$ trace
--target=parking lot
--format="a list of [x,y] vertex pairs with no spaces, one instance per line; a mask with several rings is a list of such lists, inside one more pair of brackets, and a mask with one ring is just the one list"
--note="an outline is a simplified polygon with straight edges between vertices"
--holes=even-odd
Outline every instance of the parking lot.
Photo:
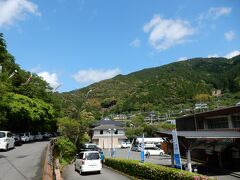
[[[199,168],[198,168],[200,172],[199,173],[210,176],[215,177],[219,180],[236,180],[240,178],[236,177],[235,177],[223,171],[217,170],[205,167],[199,166]],[[128,159],[128,156],[129,158],[130,159],[139,160],[140,162],[141,158],[141,152],[131,151],[130,150],[130,155],[129,153],[129,149],[127,148],[125,149],[116,149],[114,155],[115,158],[123,158]],[[170,167],[171,165],[171,156],[170,156],[166,154],[162,156],[150,156],[149,158],[145,158],[145,162],[149,162],[154,164],[168,166]],[[105,149],[103,150],[106,157],[110,157],[110,149]],[[186,160],[184,159],[182,159],[182,164],[186,164]],[[192,161],[192,163],[197,163],[193,161]],[[127,155],[129,154],[129,156]]]
[[[131,151],[129,153],[129,149],[128,148],[124,149],[116,149],[114,155],[114,157],[119,158],[123,158],[128,159],[129,156],[129,159],[139,160],[140,162],[141,158],[141,155],[140,157],[141,152]],[[169,166],[171,165],[171,157],[168,155],[165,155],[161,156],[150,156],[149,158],[145,158],[145,162],[150,162],[154,164],[164,165]],[[106,157],[110,157],[110,149],[105,149],[103,150]]]

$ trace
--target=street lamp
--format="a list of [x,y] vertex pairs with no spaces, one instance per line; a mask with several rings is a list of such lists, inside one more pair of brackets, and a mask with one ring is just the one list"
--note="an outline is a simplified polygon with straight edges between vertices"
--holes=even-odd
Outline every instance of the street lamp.
[[116,131],[115,127],[114,129],[109,128],[108,131],[110,132],[111,138],[111,157],[113,157],[113,132],[117,132]]
[[10,76],[8,78],[10,79],[19,71],[15,70],[14,70]]
[[86,92],[85,98],[88,98],[89,93],[93,91],[91,88],[87,93]]

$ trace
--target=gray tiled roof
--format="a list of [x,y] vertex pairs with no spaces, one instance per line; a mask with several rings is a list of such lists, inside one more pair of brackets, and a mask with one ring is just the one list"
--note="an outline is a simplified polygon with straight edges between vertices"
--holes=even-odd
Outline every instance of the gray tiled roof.
[[104,125],[101,125],[91,129],[94,130],[103,130],[114,129],[114,128],[118,130],[123,129],[125,128],[119,126],[108,124]]
[[110,125],[123,126],[123,124],[121,122],[110,120],[103,119],[94,124],[94,126],[105,125]]

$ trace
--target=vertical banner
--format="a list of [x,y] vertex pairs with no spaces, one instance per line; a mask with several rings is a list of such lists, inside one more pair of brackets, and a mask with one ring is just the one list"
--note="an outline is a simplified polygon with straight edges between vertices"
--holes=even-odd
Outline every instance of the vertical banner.
[[172,131],[173,142],[174,158],[175,167],[181,169],[182,169],[181,163],[181,159],[180,155],[179,146],[177,134],[177,131],[175,130]]
[[141,150],[141,162],[144,162],[144,133],[142,137]]
[[130,155],[130,151],[131,151],[133,145],[134,139],[133,139],[130,147],[128,153],[127,159],[129,159]]

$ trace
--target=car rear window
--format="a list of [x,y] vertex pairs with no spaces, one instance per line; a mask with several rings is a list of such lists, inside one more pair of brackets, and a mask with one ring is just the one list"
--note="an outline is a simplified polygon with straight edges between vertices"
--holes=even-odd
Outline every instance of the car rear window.
[[95,160],[99,159],[99,153],[86,153],[85,156],[86,160]]
[[5,133],[4,132],[0,132],[0,138],[1,138],[5,137]]

